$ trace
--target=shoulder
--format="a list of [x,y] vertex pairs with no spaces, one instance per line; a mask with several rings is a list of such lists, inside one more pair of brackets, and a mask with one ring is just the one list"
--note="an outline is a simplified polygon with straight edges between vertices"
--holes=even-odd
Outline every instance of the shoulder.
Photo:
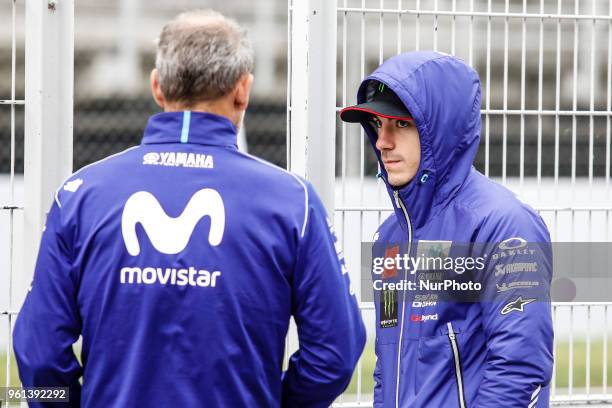
[[258,192],[265,197],[264,201],[269,210],[277,214],[281,212],[281,216],[299,220],[301,226],[300,236],[304,237],[308,225],[312,224],[312,217],[319,214],[329,222],[326,211],[315,189],[309,181],[298,175],[262,159],[240,151],[234,151],[240,160],[236,161],[237,170],[242,174],[248,175],[249,183],[257,187]]
[[133,159],[133,155],[138,154],[139,146],[134,146],[85,166],[71,174],[59,187],[54,194],[54,198],[55,202],[59,208],[76,200],[80,197],[84,195],[84,191],[94,189],[101,183],[107,183],[122,177],[126,177],[126,173],[124,172],[120,163]]
[[526,240],[550,241],[547,227],[540,215],[529,205],[521,200],[510,190],[504,186],[486,177],[475,170],[470,176],[469,180],[457,197],[456,205],[464,207],[475,220],[478,227],[478,235],[480,239],[490,240],[495,238],[506,239],[505,235],[522,236]]
[[236,153],[240,159],[241,164],[244,170],[248,171],[250,176],[255,177],[260,177],[273,183],[268,185],[276,189],[288,188],[301,191],[306,195],[312,194],[314,190],[310,183],[303,178],[293,173],[267,161],[249,154],[237,150]]

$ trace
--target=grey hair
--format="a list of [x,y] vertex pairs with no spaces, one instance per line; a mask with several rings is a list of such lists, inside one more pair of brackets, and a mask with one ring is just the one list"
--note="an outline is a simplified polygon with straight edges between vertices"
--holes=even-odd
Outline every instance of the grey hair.
[[156,65],[161,90],[166,100],[173,102],[183,102],[188,104],[216,99],[230,92],[244,74],[252,73],[254,61],[253,50],[245,30],[234,21],[213,10],[196,10],[180,14],[163,27],[157,46]]

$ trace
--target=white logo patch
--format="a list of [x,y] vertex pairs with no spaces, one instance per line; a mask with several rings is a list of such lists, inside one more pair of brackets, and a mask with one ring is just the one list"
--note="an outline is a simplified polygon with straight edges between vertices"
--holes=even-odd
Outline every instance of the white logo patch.
[[[326,220],[329,230],[334,242],[334,247],[341,267],[342,275],[350,274],[346,265],[345,258],[340,243],[337,238],[335,232],[333,225],[330,219],[326,217]],[[351,295],[355,295],[355,291],[352,282],[350,282],[349,291]]]
[[499,249],[503,250],[507,250],[523,248],[527,245],[527,241],[520,237],[512,237],[514,238],[510,238],[503,241],[499,244]]
[[413,301],[412,303],[412,307],[414,308],[431,307],[436,306],[437,302],[435,301],[423,301],[425,302],[417,301]]
[[504,315],[508,314],[514,311],[520,312],[524,312],[524,307],[528,304],[535,301],[537,299],[524,299],[520,295],[516,300],[509,303],[505,305],[502,309],[500,313]]
[[215,190],[206,188],[196,192],[189,201],[181,215],[175,218],[168,216],[158,201],[151,193],[144,191],[137,192],[130,196],[125,205],[122,216],[122,233],[125,245],[130,255],[136,256],[141,252],[136,232],[136,224],[141,224],[155,249],[164,254],[178,254],[186,248],[195,227],[199,220],[205,216],[209,216],[211,221],[208,239],[210,245],[215,246],[219,245],[223,237],[225,225],[225,210],[223,201],[219,193]]
[[198,168],[213,168],[214,166],[213,156],[209,155],[195,153],[175,152],[149,152],[143,156],[143,165],[157,165],[173,167]]
[[76,192],[81,185],[83,184],[83,180],[79,178],[68,182],[64,185],[63,190],[71,192]]

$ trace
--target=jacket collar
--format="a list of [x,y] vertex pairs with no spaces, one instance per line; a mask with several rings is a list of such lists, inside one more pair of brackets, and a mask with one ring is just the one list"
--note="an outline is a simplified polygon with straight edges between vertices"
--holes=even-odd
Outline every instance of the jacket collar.
[[164,112],[151,116],[145,129],[142,144],[177,143],[192,143],[206,145],[233,147],[237,148],[237,130],[233,123],[226,117],[214,114],[203,112],[181,111],[183,112]]

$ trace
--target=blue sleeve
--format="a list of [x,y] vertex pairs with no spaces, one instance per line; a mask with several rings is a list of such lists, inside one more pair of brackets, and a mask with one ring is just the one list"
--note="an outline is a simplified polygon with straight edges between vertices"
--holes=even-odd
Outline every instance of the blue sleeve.
[[[375,344],[375,349],[376,361],[373,373],[374,386],[373,393],[373,408],[379,408],[383,406],[382,377],[382,367],[380,357],[379,337],[380,333],[380,312],[379,310],[380,304],[379,300],[380,294],[374,289],[373,299],[375,314],[375,325],[376,329]],[[376,242],[380,233],[380,227],[373,239],[371,258],[373,260],[380,255],[383,255],[377,253],[377,247]],[[378,278],[372,271],[372,282]],[[370,268],[373,272],[373,263]]]
[[548,386],[552,376],[553,354],[553,331],[550,298],[550,287],[552,272],[552,252],[548,230],[540,217],[530,209],[523,208],[521,213],[507,214],[486,220],[479,233],[478,241],[488,246],[484,281],[485,295],[481,302],[484,332],[488,351],[484,369],[484,375],[474,407],[520,407],[535,406],[542,390]]
[[313,189],[308,184],[308,202],[307,223],[299,245],[297,260],[292,283],[292,311],[297,327],[300,348],[290,357],[288,369],[283,375],[282,388],[282,405],[288,407],[328,407],[346,388],[351,380],[352,374],[364,347],[366,334],[359,307],[350,287],[349,277],[338,244],[323,206]]
[[51,407],[55,405],[63,407],[80,407],[81,386],[78,381],[82,374],[82,369],[76,358],[72,348],[73,343],[77,341],[81,330],[81,322],[76,303],[77,285],[72,273],[71,254],[71,243],[62,235],[61,210],[55,202],[48,215],[39,251],[32,285],[17,318],[13,335],[14,348],[21,381],[24,387],[70,387],[70,404],[62,403],[30,403],[30,407]]
[[[374,381],[373,400],[373,408],[379,408],[383,406],[382,383],[382,370],[379,358],[379,349],[378,342],[376,339],[375,348],[375,353],[377,358],[373,374]],[[374,303],[377,304],[377,302]]]

